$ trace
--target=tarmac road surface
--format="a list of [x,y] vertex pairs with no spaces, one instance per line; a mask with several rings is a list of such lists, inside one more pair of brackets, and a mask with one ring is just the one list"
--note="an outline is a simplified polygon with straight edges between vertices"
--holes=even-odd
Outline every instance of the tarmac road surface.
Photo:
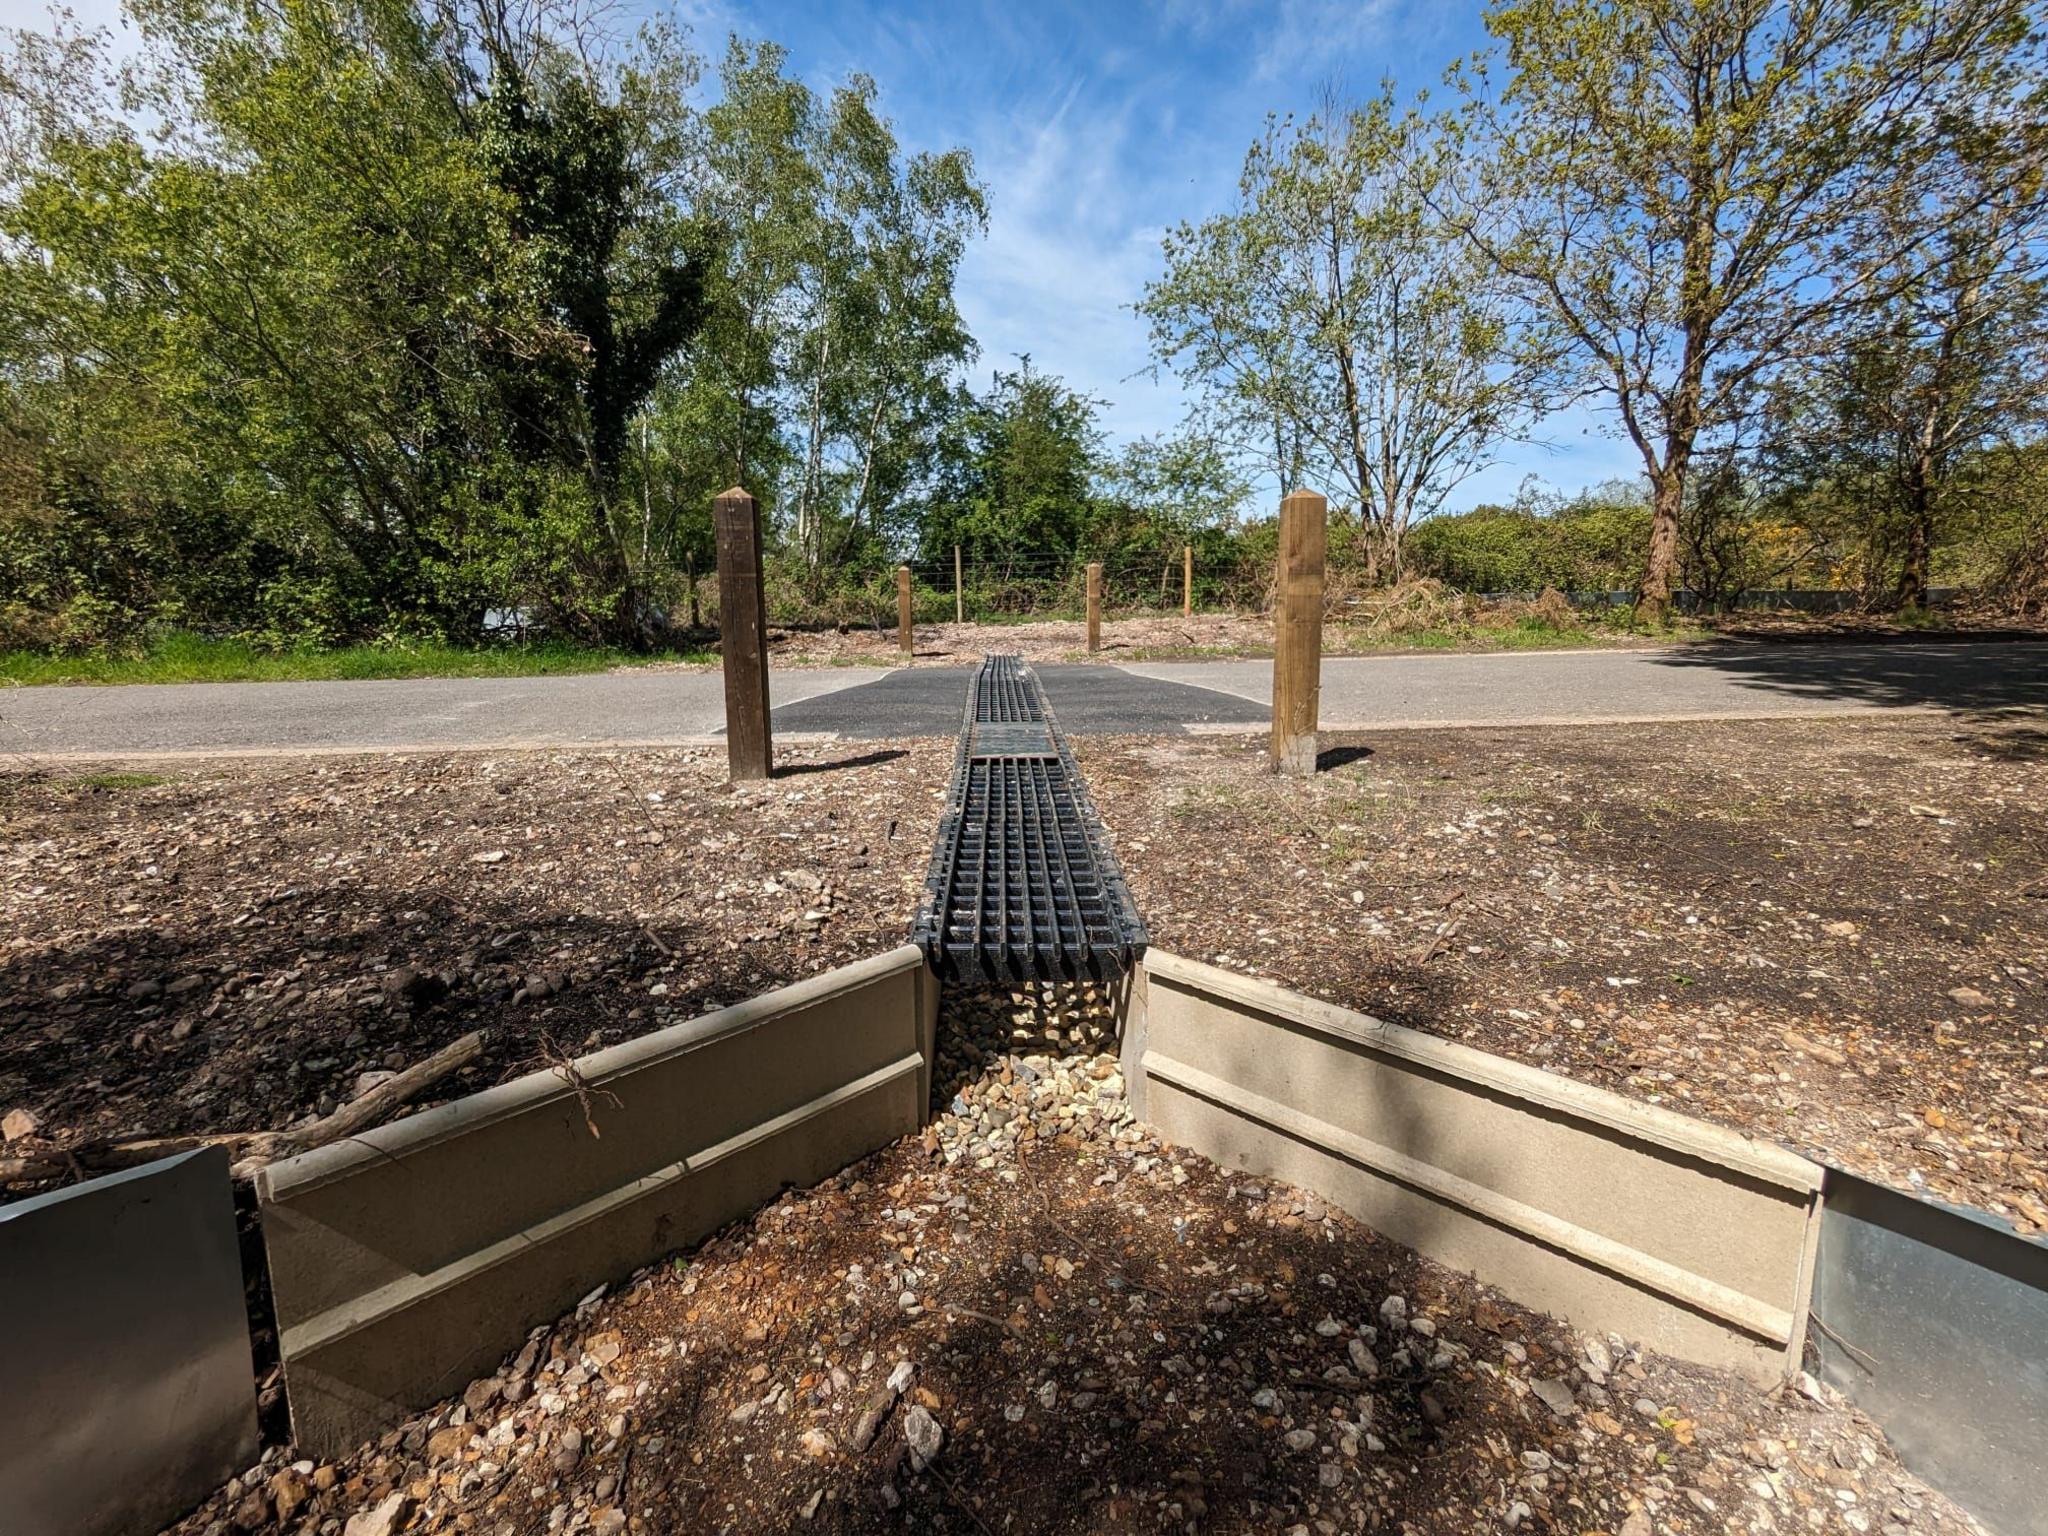
[[[1963,713],[2048,712],[2048,643],[1727,644],[1647,650],[1327,658],[1322,669],[1321,720],[1327,730],[1677,719],[1760,718],[1932,709]],[[723,682],[719,672],[626,671],[547,677],[15,688],[0,693],[0,753],[61,757],[692,743],[713,740],[723,728]],[[1057,717],[1070,734],[1256,730],[1270,709],[1270,661],[1119,663],[1107,652],[1102,665],[1038,667]],[[873,739],[954,734],[959,726],[971,668],[822,668],[778,670],[770,682],[777,731]]]

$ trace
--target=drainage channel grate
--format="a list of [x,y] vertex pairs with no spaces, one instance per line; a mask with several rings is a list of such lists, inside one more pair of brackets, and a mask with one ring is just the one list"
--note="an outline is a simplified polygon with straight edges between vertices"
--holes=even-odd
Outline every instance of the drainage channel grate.
[[948,804],[940,826],[914,935],[940,979],[968,984],[1116,979],[1127,972],[1146,948],[1147,937],[1114,859],[1102,842],[1100,824],[1035,675],[1014,655],[987,655],[969,697]]

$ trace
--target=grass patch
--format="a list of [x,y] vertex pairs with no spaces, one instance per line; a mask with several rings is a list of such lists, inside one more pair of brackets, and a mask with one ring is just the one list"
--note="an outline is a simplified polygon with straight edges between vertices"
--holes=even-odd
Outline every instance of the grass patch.
[[151,788],[171,782],[167,776],[143,772],[121,772],[117,771],[82,775],[66,781],[72,788],[102,791],[121,791]]
[[0,651],[0,684],[17,685],[349,680],[427,677],[504,677],[588,673],[660,662],[714,662],[717,656],[708,650],[675,651],[645,655],[556,641],[464,647],[425,642],[401,645],[361,645],[314,651],[268,652],[238,640],[218,640],[187,634],[169,634],[153,641],[136,655],[70,656],[27,650]]

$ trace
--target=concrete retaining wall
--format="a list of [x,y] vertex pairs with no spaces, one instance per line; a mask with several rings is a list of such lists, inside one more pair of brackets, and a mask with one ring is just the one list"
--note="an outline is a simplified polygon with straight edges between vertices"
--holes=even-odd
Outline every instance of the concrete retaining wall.
[[0,1536],[135,1536],[160,1530],[257,1457],[258,1443],[252,1361],[227,1153],[208,1148],[0,1208]]
[[1391,1239],[1497,1286],[1517,1301],[1595,1331],[1613,1330],[1671,1355],[1771,1381],[1796,1364],[1804,1334],[1818,1228],[1820,1168],[1775,1146],[1154,949],[1132,985],[1123,1050],[1134,1110],[1170,1139],[1218,1162],[1314,1189]]
[[531,1327],[556,1319],[590,1289],[693,1242],[791,1186],[809,1184],[922,1125],[926,1110],[938,991],[917,948],[908,946],[581,1059],[584,1099],[556,1072],[544,1071],[266,1168],[257,1181],[296,1442],[312,1454],[336,1456],[403,1416],[487,1374]]

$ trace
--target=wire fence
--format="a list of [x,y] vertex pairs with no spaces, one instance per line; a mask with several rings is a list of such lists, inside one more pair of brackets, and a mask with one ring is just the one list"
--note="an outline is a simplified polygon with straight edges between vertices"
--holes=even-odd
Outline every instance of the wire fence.
[[[917,557],[905,563],[911,574],[912,618],[916,624],[1002,624],[1031,620],[1080,621],[1087,616],[1088,568],[1100,565],[1099,611],[1103,618],[1227,612],[1260,613],[1271,608],[1273,576],[1268,562],[1240,555],[1214,555],[1186,545],[1166,549],[1118,551],[1094,562],[1086,555],[1031,551],[993,556]],[[791,570],[767,572],[770,621],[787,626],[894,627],[898,616],[897,566],[839,574],[825,587]],[[1332,617],[1343,623],[1399,599],[1490,605],[1533,604],[1541,592],[1460,592],[1433,582],[1387,589],[1366,586],[1361,572],[1334,563],[1327,576],[1326,601]],[[1867,605],[1867,596],[1851,590],[1761,590],[1725,595],[1713,607],[1730,611],[1783,611],[1818,615],[1847,612]],[[1556,598],[1585,615],[1626,608],[1636,601],[1630,590],[1561,591]],[[1674,592],[1674,605],[1680,612],[1699,613],[1709,606],[1693,591]],[[708,608],[715,610],[715,580],[704,584]],[[1929,595],[1937,607],[1956,595],[1944,589]]]
[[[920,557],[906,562],[912,578],[913,619],[916,623],[995,623],[1085,618],[1089,566],[1100,564],[1100,612],[1127,616],[1236,609],[1263,601],[1262,591],[1241,588],[1236,564],[1205,566],[1193,546],[1177,546],[1162,554],[1125,552],[1093,563],[1087,556],[1037,552],[998,556]],[[825,578],[787,568],[767,571],[767,602],[771,621],[783,625],[893,626],[897,618],[897,566],[858,572],[836,572]]]

